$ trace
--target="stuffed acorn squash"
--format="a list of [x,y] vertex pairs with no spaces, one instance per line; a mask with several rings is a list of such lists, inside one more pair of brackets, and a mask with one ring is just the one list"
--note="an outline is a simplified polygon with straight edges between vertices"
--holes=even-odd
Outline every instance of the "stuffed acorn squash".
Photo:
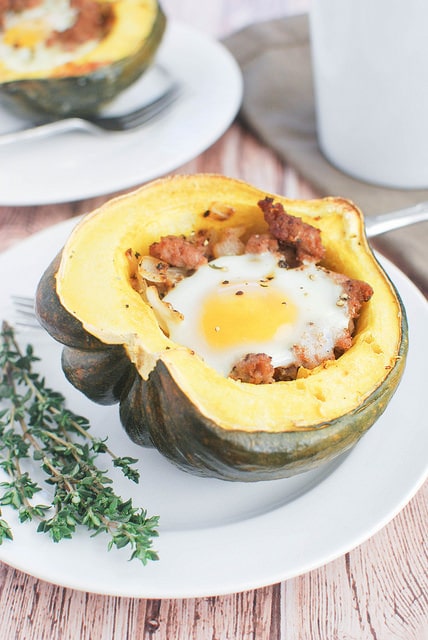
[[[36,307],[41,324],[64,346],[62,366],[69,381],[97,403],[120,403],[120,418],[130,438],[141,445],[153,445],[180,468],[196,474],[230,480],[254,481],[286,477],[325,463],[352,447],[384,411],[403,374],[407,345],[406,317],[398,294],[373,255],[365,237],[363,215],[351,202],[337,198],[303,201],[263,193],[243,182],[216,175],[195,175],[164,178],[109,202],[83,219],[75,228],[63,250],[46,271],[38,286]],[[242,237],[266,238],[267,223],[259,204],[285,211],[305,229],[312,229],[312,238],[323,240],[318,268],[323,274],[342,273],[352,282],[365,282],[373,293],[360,302],[361,308],[346,349],[311,365],[300,364],[294,376],[282,376],[265,384],[254,384],[221,373],[191,348],[173,340],[163,325],[159,306],[176,312],[159,297],[152,297],[136,283],[135,262],[150,254],[163,237],[191,238],[237,230]],[[305,247],[298,236],[295,243],[305,262]],[[261,313],[255,320],[264,325],[270,315]],[[155,263],[155,271],[165,267],[162,259]],[[215,270],[224,268],[216,261],[209,265]],[[337,303],[341,307],[348,296],[340,296]],[[223,285],[228,284],[227,273],[221,276]],[[317,273],[309,272],[308,278],[315,281]],[[296,271],[305,272],[305,264]],[[259,288],[267,286],[263,278]]]
[[4,102],[25,115],[39,113],[60,117],[87,115],[95,112],[138,78],[149,66],[162,39],[166,23],[166,18],[157,0],[20,0],[19,4],[10,0],[0,6],[0,94]]

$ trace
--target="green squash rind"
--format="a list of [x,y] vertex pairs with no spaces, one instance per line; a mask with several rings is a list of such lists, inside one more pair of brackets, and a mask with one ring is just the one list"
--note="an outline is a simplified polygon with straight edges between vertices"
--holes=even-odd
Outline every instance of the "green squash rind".
[[124,348],[120,345],[100,350],[86,350],[65,346],[62,352],[61,365],[67,380],[76,388],[83,393],[90,399],[98,404],[109,405],[119,402],[122,396],[130,387],[136,374],[136,369],[130,361]]
[[166,27],[166,16],[159,5],[158,12],[151,32],[141,48],[132,55],[99,67],[84,75],[61,77],[51,77],[22,79],[0,83],[0,96],[5,106],[24,117],[31,117],[35,115],[49,115],[57,118],[87,116],[95,113],[138,79],[151,64],[161,41]]
[[39,282],[36,292],[35,309],[36,315],[41,325],[54,339],[63,344],[72,347],[82,349],[96,349],[101,350],[106,349],[106,345],[86,331],[79,320],[78,320],[64,308],[59,299],[56,289],[56,275],[61,259],[62,252],[60,252],[48,266]]
[[128,436],[132,441],[141,446],[150,447],[154,447],[149,427],[150,421],[150,407],[155,398],[153,391],[153,387],[148,385],[138,374],[134,377],[132,385],[127,392],[123,393],[120,403],[120,420],[125,429]]

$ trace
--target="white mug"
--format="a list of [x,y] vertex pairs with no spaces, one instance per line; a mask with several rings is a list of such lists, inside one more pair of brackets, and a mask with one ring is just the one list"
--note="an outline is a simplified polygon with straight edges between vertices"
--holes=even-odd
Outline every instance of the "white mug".
[[428,0],[312,0],[310,17],[311,43],[319,145],[326,158],[338,168],[358,179],[383,186],[408,189],[417,188],[428,188]]

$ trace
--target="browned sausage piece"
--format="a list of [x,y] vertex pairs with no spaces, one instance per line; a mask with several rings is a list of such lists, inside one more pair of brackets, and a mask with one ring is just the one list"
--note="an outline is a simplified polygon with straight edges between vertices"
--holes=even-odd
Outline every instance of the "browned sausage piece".
[[271,357],[264,353],[251,353],[244,356],[236,363],[231,372],[229,377],[233,379],[248,383],[257,384],[268,384],[274,382],[274,368],[271,362]]
[[110,5],[106,4],[101,4],[94,0],[71,0],[70,6],[78,11],[74,24],[69,28],[63,31],[54,31],[48,41],[48,44],[60,43],[65,49],[73,49],[82,44],[91,40],[99,40],[108,32],[111,26],[113,18],[113,13]]
[[8,11],[19,12],[32,8],[40,4],[42,0],[0,0],[0,12],[4,13],[4,12]]
[[318,262],[323,258],[325,249],[322,244],[320,230],[313,226],[304,222],[299,218],[286,213],[282,204],[273,202],[273,198],[267,197],[257,203],[264,214],[265,219],[273,236],[286,245],[294,247],[296,252],[296,258],[299,263],[305,262]]
[[343,290],[342,300],[348,304],[349,316],[352,319],[357,318],[360,312],[363,303],[369,301],[373,294],[373,289],[369,284],[363,281],[349,278],[348,276],[334,272],[329,272],[329,274],[334,281],[342,286]]
[[161,238],[160,241],[152,244],[149,249],[150,255],[176,267],[184,267],[190,270],[195,269],[207,263],[207,259],[205,255],[205,249],[204,245],[189,240],[182,236],[167,235]]
[[245,253],[260,254],[266,252],[270,252],[274,253],[278,251],[278,241],[272,235],[268,234],[252,234],[248,239],[245,248]]

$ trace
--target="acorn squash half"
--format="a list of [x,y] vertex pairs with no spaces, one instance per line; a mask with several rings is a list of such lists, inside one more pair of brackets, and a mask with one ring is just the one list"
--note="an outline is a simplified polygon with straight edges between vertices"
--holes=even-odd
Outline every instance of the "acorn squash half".
[[[265,480],[289,476],[310,469],[328,461],[352,447],[384,411],[399,382],[404,369],[408,334],[405,312],[396,291],[372,253],[365,236],[363,216],[357,207],[343,199],[293,200],[274,195],[288,212],[319,228],[326,251],[322,265],[354,278],[365,280],[374,288],[374,295],[361,312],[351,348],[339,358],[306,372],[295,380],[262,385],[247,384],[219,375],[192,351],[171,341],[160,329],[153,312],[131,285],[129,264],[125,254],[130,247],[144,255],[150,244],[166,234],[185,234],[212,225],[242,225],[257,233],[267,228],[257,202],[268,194],[242,182],[221,176],[205,174],[159,179],[132,193],[113,199],[83,219],[76,227],[61,253],[43,275],[37,291],[37,312],[42,324],[55,338],[65,344],[62,367],[71,383],[96,402],[120,402],[120,417],[127,432],[134,442],[155,447],[182,469],[199,475],[242,481]],[[235,210],[231,219],[218,220],[203,216],[213,202]]]
[[100,4],[109,7],[111,17],[107,31],[94,47],[63,64],[55,64],[51,68],[28,70],[23,64],[18,71],[15,64],[13,68],[4,56],[0,63],[0,94],[4,103],[25,116],[41,114],[57,117],[81,116],[93,114],[138,79],[151,64],[162,39],[166,25],[166,18],[157,0],[94,0]]

